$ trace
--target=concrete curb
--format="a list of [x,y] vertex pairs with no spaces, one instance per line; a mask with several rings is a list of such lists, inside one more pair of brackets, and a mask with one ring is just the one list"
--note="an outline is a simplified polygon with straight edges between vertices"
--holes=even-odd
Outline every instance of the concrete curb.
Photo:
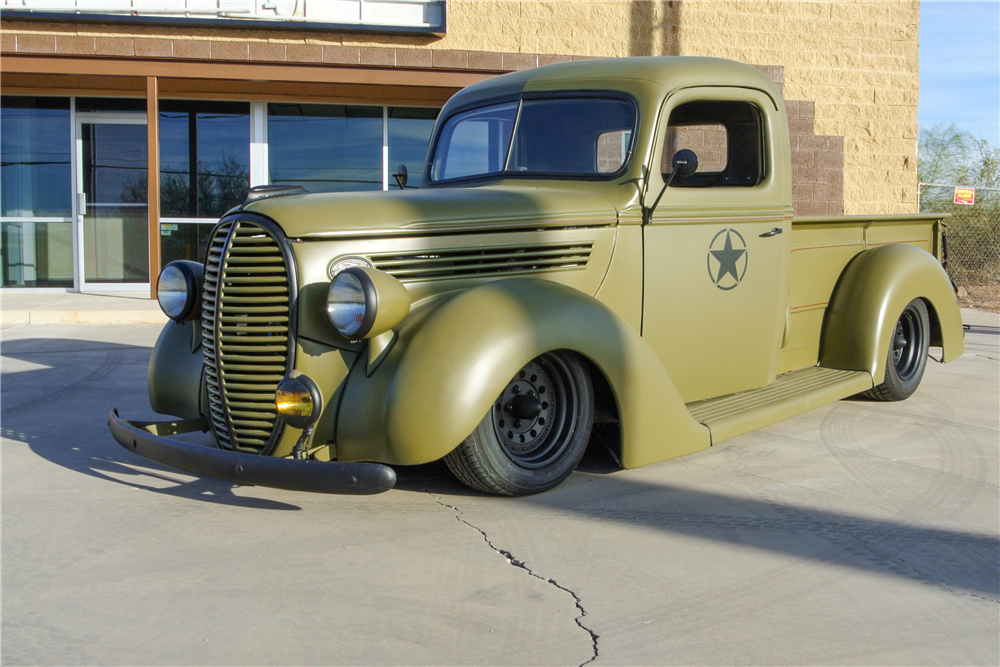
[[0,321],[4,325],[41,324],[165,324],[169,319],[160,311],[127,310],[115,311],[61,310],[43,310],[4,310],[0,316]]
[[165,324],[168,320],[156,302],[137,292],[110,293],[37,292],[4,289],[0,293],[0,321],[5,326],[36,324]]
[[82,310],[16,310],[5,311],[0,319],[5,324],[166,324],[167,316],[160,312],[149,312],[130,310],[125,310],[106,312],[98,312]]

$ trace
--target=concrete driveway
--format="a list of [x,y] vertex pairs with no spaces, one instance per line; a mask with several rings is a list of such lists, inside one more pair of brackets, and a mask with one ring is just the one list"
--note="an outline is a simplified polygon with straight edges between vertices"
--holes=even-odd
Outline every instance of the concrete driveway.
[[965,356],[950,365],[930,364],[920,391],[898,404],[842,401],[693,455],[632,471],[620,471],[598,450],[556,491],[515,500],[480,496],[457,484],[440,464],[401,471],[397,489],[376,497],[330,497],[231,485],[158,467],[118,447],[105,426],[110,407],[131,418],[153,418],[146,397],[145,370],[158,325],[24,325],[5,328],[2,349],[2,659],[4,664],[190,665],[362,665],[873,664],[1000,665],[1000,496],[997,471],[1000,436],[1000,327],[996,315],[965,312],[971,327]]

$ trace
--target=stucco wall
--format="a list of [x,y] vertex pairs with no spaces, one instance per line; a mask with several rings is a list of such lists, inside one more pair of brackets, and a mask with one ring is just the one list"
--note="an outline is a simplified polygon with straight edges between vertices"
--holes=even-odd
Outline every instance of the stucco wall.
[[844,138],[844,213],[903,213],[916,211],[916,141],[917,137],[919,1],[774,2],[759,0],[695,0],[672,2],[518,2],[462,0],[448,3],[449,36],[439,45],[450,49],[589,56],[694,55],[730,58],[761,66],[783,67],[785,99],[814,102],[815,134]]
[[[730,58],[760,66],[782,85],[790,106],[792,129],[801,150],[793,146],[797,206],[805,213],[902,213],[916,211],[916,164],[919,2],[910,0],[813,2],[773,2],[761,0],[690,0],[671,2],[630,1],[454,0],[449,1],[446,36],[389,36],[333,33],[6,21],[0,28],[0,49],[4,53],[44,53],[74,55],[329,64],[506,71],[580,57],[652,55],[700,55]],[[836,162],[843,153],[843,177]]]

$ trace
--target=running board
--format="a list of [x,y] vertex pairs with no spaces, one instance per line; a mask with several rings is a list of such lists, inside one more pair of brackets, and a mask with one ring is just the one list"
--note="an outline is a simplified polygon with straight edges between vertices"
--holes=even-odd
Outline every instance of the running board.
[[766,426],[872,388],[873,380],[868,372],[850,371],[824,368],[817,366],[791,372],[777,377],[774,382],[760,389],[690,403],[686,406],[694,419],[710,428],[712,445],[728,439]]

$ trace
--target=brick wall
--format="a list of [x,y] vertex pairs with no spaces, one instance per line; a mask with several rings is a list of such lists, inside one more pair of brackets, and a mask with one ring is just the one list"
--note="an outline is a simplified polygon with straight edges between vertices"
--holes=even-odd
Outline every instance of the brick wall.
[[671,2],[632,1],[454,0],[448,4],[448,33],[444,37],[367,35],[329,32],[277,31],[6,21],[0,30],[1,52],[236,61],[509,71],[582,57],[653,55],[702,55],[730,58],[757,65],[783,88],[793,126],[794,193],[799,212],[900,213],[916,211],[916,163],[919,1],[913,0],[850,1],[690,0]]

